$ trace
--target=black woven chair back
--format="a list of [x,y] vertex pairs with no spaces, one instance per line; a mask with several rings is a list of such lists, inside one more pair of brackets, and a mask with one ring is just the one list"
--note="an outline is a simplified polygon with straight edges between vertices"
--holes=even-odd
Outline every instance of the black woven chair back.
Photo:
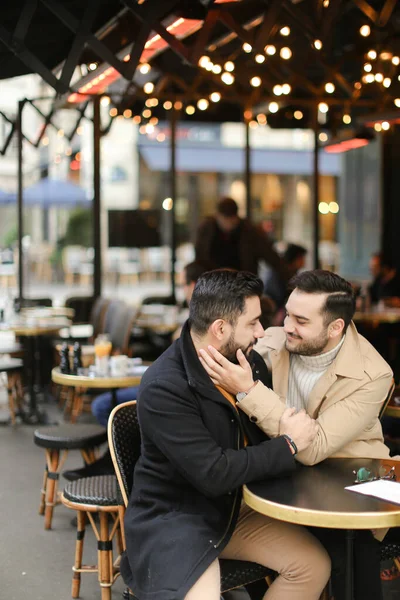
[[115,300],[111,300],[108,305],[105,313],[104,322],[104,333],[110,333],[111,328],[116,316],[128,305],[122,300],[117,299]]
[[94,302],[91,312],[90,317],[90,322],[93,327],[93,336],[96,337],[100,333],[104,332],[104,323],[106,311],[110,303],[109,299],[98,297]]
[[66,308],[72,308],[75,312],[73,319],[73,323],[88,323],[90,320],[94,302],[93,296],[76,296],[74,297],[70,297],[66,299],[65,304]]
[[141,441],[140,430],[137,415],[136,401],[132,401],[116,406],[110,416],[108,424],[108,436],[109,446],[120,489],[126,507],[133,484],[133,474],[135,465],[141,453]]
[[114,351],[118,350],[125,354],[127,353],[132,329],[137,312],[137,309],[123,304],[114,315],[113,320],[108,331],[113,350]]

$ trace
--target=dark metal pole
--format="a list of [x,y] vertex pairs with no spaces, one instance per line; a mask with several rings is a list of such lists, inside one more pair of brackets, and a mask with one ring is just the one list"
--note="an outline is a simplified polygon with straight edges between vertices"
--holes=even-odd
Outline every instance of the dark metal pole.
[[250,131],[249,122],[246,118],[245,122],[246,134],[245,157],[245,176],[246,198],[246,215],[249,220],[251,217],[251,210],[252,206],[251,195],[251,158],[250,135]]
[[313,252],[314,260],[314,267],[315,269],[319,268],[319,235],[320,237],[319,228],[319,210],[320,188],[319,155],[319,137],[318,110],[318,106],[315,107],[314,124],[314,144],[313,167],[313,221],[314,229],[313,227],[314,234],[313,238],[314,246]]
[[100,130],[100,96],[93,97],[93,188],[94,192],[93,199],[93,235],[94,259],[93,294],[95,298],[101,296],[102,273],[101,256],[101,208],[100,185],[100,141],[101,137]]
[[20,307],[22,306],[24,282],[24,261],[22,240],[23,234],[23,140],[22,123],[23,109],[25,104],[25,100],[20,100],[18,104],[17,129],[18,133],[18,200],[17,210],[18,216],[17,215],[18,225],[18,247],[19,253],[18,276],[19,298]]
[[170,115],[171,136],[170,137],[170,194],[172,201],[172,207],[170,212],[171,234],[171,294],[175,301],[176,299],[175,266],[176,260],[176,245],[177,241],[176,228],[176,210],[177,188],[176,165],[176,129],[178,117],[178,112],[172,107]]

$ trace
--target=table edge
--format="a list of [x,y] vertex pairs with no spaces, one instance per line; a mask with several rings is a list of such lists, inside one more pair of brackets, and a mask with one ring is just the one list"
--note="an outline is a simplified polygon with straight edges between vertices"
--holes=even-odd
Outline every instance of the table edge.
[[301,525],[339,529],[369,529],[393,527],[400,525],[400,505],[398,511],[366,512],[359,513],[353,512],[334,512],[290,507],[268,500],[263,499],[252,492],[244,484],[243,489],[243,498],[246,504],[257,512],[279,520]]
[[135,386],[140,384],[142,376],[140,375],[131,376],[95,379],[90,377],[74,375],[62,373],[56,367],[52,369],[51,376],[52,381],[57,384],[74,387],[97,388],[103,388],[105,389],[129,387]]

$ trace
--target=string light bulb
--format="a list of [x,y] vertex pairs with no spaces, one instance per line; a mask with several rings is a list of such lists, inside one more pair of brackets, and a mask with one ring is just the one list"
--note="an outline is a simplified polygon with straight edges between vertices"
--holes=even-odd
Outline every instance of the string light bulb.
[[343,122],[343,123],[348,124],[352,123],[351,122],[351,116],[348,114],[344,114],[342,118]]
[[313,44],[315,49],[317,50],[321,50],[323,46],[322,41],[318,39],[316,39]]
[[245,42],[242,47],[243,51],[247,53],[251,53],[253,48],[252,47],[250,43]]
[[281,28],[280,33],[282,36],[286,37],[290,35],[290,28],[287,26],[285,26]]
[[396,66],[398,66],[400,63],[400,57],[398,56],[393,56],[391,60],[392,64]]
[[285,82],[282,86],[282,93],[285,95],[289,95],[291,91],[291,87],[290,84],[286,83]]
[[395,106],[399,108],[400,108],[400,98],[396,98],[394,101]]
[[292,56],[292,52],[290,48],[288,47],[282,47],[280,51],[280,55],[282,59],[287,60],[289,60]]
[[372,59],[370,60],[375,60],[377,57],[377,52],[374,50],[370,50],[367,54],[368,58]]
[[260,87],[260,86],[262,82],[261,78],[259,76],[255,76],[250,79],[250,84],[254,87]]
[[385,77],[382,83],[385,88],[389,88],[391,84],[391,78],[387,77]]
[[260,64],[264,63],[266,59],[264,55],[262,54],[257,54],[255,57],[255,61],[259,64]]
[[172,102],[170,101],[165,101],[163,105],[163,107],[165,110],[169,110],[172,109]]
[[367,83],[372,83],[375,79],[374,75],[371,72],[364,77],[363,76],[363,80]]
[[148,82],[144,85],[143,89],[146,94],[151,94],[154,90],[154,85],[152,82]]
[[327,82],[325,86],[325,91],[330,94],[332,94],[335,90],[335,85],[331,82]]
[[235,64],[231,61],[227,61],[224,65],[224,67],[225,71],[229,72],[233,72],[235,69]]
[[366,72],[371,72],[372,70],[372,65],[369,63],[365,63],[363,68],[364,68],[365,73]]
[[276,51],[276,47],[273,45],[267,45],[264,49],[267,55],[271,56],[275,55]]
[[256,118],[257,118],[257,122],[261,125],[266,125],[267,121],[267,118],[265,114],[261,113],[259,114],[258,114]]
[[297,120],[301,120],[303,117],[304,116],[302,111],[298,110],[297,109],[294,113],[294,118]]
[[210,100],[215,103],[219,102],[221,99],[221,94],[218,92],[212,92],[210,96]]
[[210,62],[210,58],[207,56],[205,55],[201,57],[198,62],[198,65],[203,68],[206,68],[206,65]]
[[371,31],[370,26],[368,25],[363,25],[360,29],[359,31],[361,36],[363,37],[367,37],[370,35]]
[[221,76],[221,80],[227,85],[231,85],[234,83],[235,79],[231,72],[223,72]]
[[320,102],[318,105],[318,110],[322,113],[324,114],[328,112],[329,108],[328,104],[324,102]]
[[326,142],[328,140],[328,136],[325,132],[321,132],[318,137],[321,142]]
[[276,102],[270,102],[268,106],[268,108],[271,113],[275,113],[278,112],[279,108],[279,104]]
[[111,117],[115,117],[118,113],[118,112],[117,108],[114,107],[110,109],[109,114]]
[[376,73],[374,77],[376,82],[382,83],[384,79],[384,77],[382,73]]
[[185,110],[188,115],[193,115],[195,112],[195,107],[191,105],[188,105]]
[[141,63],[139,69],[140,73],[145,74],[149,73],[151,69],[151,68],[150,64],[146,63]]
[[217,64],[214,64],[212,68],[212,72],[215,74],[220,74],[222,72],[222,68],[221,65]]
[[178,100],[179,101],[175,101],[174,105],[174,109],[179,111],[180,110],[181,110],[183,106],[182,102]]
[[282,90],[282,86],[278,84],[277,84],[273,87],[273,91],[274,95],[278,96],[282,95],[283,91]]
[[126,118],[131,118],[132,116],[132,111],[129,109],[125,109],[123,113],[123,116]]
[[203,98],[199,100],[198,99],[197,105],[198,109],[202,111],[206,111],[209,106],[209,103],[207,99]]
[[386,121],[383,121],[381,125],[383,130],[386,131],[390,129],[390,123]]

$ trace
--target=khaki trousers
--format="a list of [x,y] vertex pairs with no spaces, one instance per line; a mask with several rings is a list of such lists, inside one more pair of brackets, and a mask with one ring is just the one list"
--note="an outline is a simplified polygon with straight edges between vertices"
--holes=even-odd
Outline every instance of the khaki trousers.
[[[238,521],[231,539],[219,557],[255,562],[273,569],[279,574],[264,596],[264,600],[318,600],[330,577],[330,560],[328,554],[318,540],[307,530],[299,526],[272,519],[254,511],[243,503]],[[185,600],[220,600],[220,576],[219,559],[212,563],[186,595]]]

